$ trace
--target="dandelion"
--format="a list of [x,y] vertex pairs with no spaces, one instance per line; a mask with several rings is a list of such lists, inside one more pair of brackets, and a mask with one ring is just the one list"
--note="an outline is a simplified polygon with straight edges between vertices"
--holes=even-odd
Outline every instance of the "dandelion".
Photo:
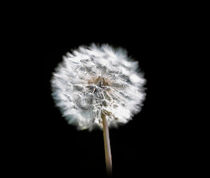
[[116,49],[108,45],[104,45],[98,46],[94,44],[88,47],[82,46],[63,57],[63,62],[60,63],[53,74],[51,82],[52,86],[52,95],[55,100],[56,105],[61,109],[63,115],[69,124],[73,124],[80,130],[87,129],[91,130],[97,127],[103,129],[105,152],[105,156],[107,172],[111,174],[112,168],[111,151],[110,147],[109,132],[109,127],[116,127],[127,122],[132,119],[132,116],[141,110],[142,103],[145,97],[144,86],[146,80],[144,78],[138,67],[138,62],[131,59],[125,50],[121,48]]

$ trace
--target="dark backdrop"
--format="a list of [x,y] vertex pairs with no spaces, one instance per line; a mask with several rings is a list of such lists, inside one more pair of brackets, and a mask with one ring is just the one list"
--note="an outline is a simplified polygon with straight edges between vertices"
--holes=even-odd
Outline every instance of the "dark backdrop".
[[[133,117],[133,120],[127,124],[116,129],[111,129],[110,134],[113,163],[113,175],[117,177],[125,175],[132,177],[149,176],[175,175],[184,169],[185,159],[182,144],[186,141],[182,137],[182,119],[176,115],[177,106],[175,101],[179,100],[179,96],[174,87],[179,81],[179,72],[173,73],[176,69],[177,63],[177,53],[180,49],[181,43],[179,40],[179,29],[170,21],[174,21],[174,17],[149,12],[141,13],[135,11],[127,17],[127,13],[118,14],[114,11],[112,16],[101,19],[100,13],[93,14],[96,16],[73,16],[67,13],[63,16],[57,16],[55,13],[36,16],[37,12],[32,15],[29,20],[25,19],[21,24],[17,19],[16,26],[23,25],[22,28],[16,31],[17,35],[16,41],[17,45],[21,44],[20,51],[22,56],[21,59],[25,59],[22,67],[20,71],[21,76],[24,80],[24,85],[21,89],[22,94],[16,105],[19,111],[23,111],[15,127],[12,144],[15,149],[11,149],[14,157],[13,164],[18,167],[16,171],[28,175],[32,175],[66,177],[94,176],[101,177],[105,176],[105,164],[104,155],[103,136],[101,130],[87,131],[77,131],[75,127],[67,124],[60,112],[55,106],[51,94],[50,80],[53,72],[58,63],[62,61],[62,57],[67,52],[78,47],[80,45],[88,45],[92,43],[102,44],[107,43],[114,46],[126,48],[129,55],[138,60],[141,69],[145,75],[147,82],[145,86],[147,95],[141,112]],[[14,81],[18,87],[19,82]],[[23,98],[26,99],[23,103]]]

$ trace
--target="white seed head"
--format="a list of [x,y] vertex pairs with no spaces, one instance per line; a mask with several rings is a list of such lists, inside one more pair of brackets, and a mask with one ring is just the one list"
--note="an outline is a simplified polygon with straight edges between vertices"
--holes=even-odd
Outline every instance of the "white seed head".
[[91,130],[96,126],[103,127],[101,115],[104,114],[107,119],[108,126],[117,126],[121,123],[126,123],[131,120],[132,116],[140,111],[145,95],[144,89],[143,87],[146,81],[143,77],[142,73],[139,73],[138,62],[129,58],[125,50],[121,49],[122,48],[115,49],[108,45],[103,45],[99,46],[92,44],[91,46],[87,47],[82,46],[63,57],[63,62],[60,63],[53,74],[51,82],[52,86],[52,94],[56,104],[61,110],[68,123],[76,125],[78,129],[87,129]]

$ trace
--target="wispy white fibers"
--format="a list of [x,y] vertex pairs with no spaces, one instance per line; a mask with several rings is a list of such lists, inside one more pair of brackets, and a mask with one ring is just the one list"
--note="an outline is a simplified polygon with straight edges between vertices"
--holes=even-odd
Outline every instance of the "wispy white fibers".
[[63,61],[59,64],[54,73],[51,81],[52,85],[52,94],[57,106],[61,109],[63,115],[70,124],[75,124],[80,129],[90,129],[90,130],[96,126],[102,127],[101,113],[106,114],[107,121],[109,126],[116,126],[121,123],[126,123],[131,120],[132,116],[140,111],[145,96],[144,89],[145,80],[139,70],[138,62],[129,58],[126,51],[120,48],[115,49],[108,45],[104,45],[98,46],[93,44],[88,47],[82,46],[63,57]]

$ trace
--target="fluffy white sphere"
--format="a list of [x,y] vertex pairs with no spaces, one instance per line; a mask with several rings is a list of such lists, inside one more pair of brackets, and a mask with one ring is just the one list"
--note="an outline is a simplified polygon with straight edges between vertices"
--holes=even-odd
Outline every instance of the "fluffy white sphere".
[[96,126],[102,127],[102,119],[101,117],[102,113],[106,115],[107,121],[109,126],[116,126],[121,123],[126,123],[131,120],[132,116],[140,111],[145,95],[143,86],[146,80],[143,77],[139,71],[138,62],[133,60],[128,57],[126,51],[120,48],[115,49],[108,45],[103,45],[99,46],[92,44],[91,46],[87,47],[82,46],[63,57],[63,62],[60,63],[53,74],[51,82],[52,86],[52,95],[55,100],[56,104],[61,110],[68,123],[76,125],[78,129],[90,129],[90,130]]

